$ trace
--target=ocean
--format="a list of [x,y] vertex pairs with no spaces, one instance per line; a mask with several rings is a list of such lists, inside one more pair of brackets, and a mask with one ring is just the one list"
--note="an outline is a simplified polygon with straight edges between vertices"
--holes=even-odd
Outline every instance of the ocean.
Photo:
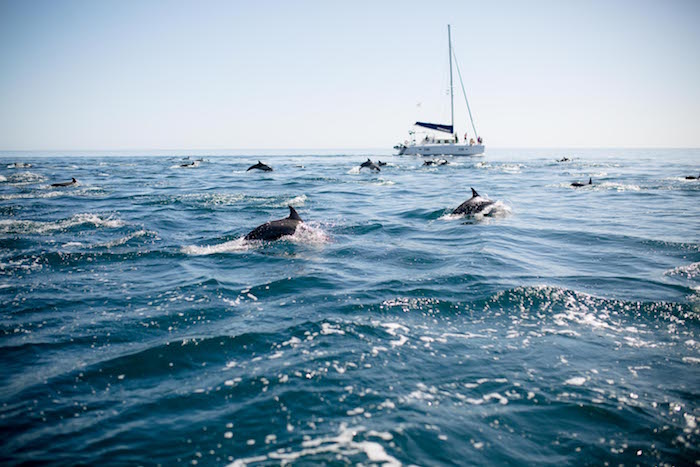
[[[43,154],[0,153],[0,462],[4,465],[463,465],[699,465],[700,449],[700,181],[684,179],[700,172],[700,150],[626,149],[489,149],[483,157],[448,158],[450,165],[426,167],[420,157],[400,157],[369,151],[234,153]],[[259,224],[287,216],[291,204],[306,223],[294,235],[275,242],[245,242],[242,237]],[[496,202],[488,214],[465,219],[450,212],[471,196],[470,187]],[[357,169],[367,157],[389,163],[378,173]],[[259,160],[273,166],[274,172],[245,171]],[[569,184],[592,177],[593,184],[577,189]],[[79,182],[72,187],[51,187],[73,177]]]

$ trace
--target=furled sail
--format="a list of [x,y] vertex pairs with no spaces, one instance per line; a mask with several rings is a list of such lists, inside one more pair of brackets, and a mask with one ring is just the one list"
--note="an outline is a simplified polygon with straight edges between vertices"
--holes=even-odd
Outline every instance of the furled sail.
[[453,134],[453,126],[445,124],[439,124],[423,122],[416,122],[415,125],[418,126],[434,130],[448,133]]

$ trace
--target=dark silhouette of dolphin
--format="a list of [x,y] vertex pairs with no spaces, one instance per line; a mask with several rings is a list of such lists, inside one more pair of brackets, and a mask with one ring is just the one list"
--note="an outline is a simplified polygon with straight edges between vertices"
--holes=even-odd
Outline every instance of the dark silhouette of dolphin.
[[77,181],[75,178],[71,178],[73,179],[69,182],[63,182],[51,184],[52,187],[65,187],[73,185],[77,183]]
[[578,182],[571,183],[571,186],[574,187],[583,187],[587,185],[592,185],[592,178],[589,178],[589,182],[587,184]]
[[686,176],[685,179],[688,180],[700,180],[700,175],[696,176],[698,177],[692,176]]
[[446,160],[442,159],[437,159],[439,160],[426,160],[423,165],[430,166],[434,165],[438,165],[440,166],[449,164],[450,163]]
[[179,165],[182,167],[191,167],[196,166],[196,162],[190,162],[192,163],[187,163]]
[[258,161],[258,163],[248,168],[246,171],[249,171],[255,169],[265,171],[273,171],[273,169],[269,166],[265,164],[260,161]]
[[471,198],[464,202],[453,211],[453,214],[460,214],[473,215],[478,213],[484,210],[488,206],[494,204],[494,201],[487,199],[483,198],[471,187],[472,194]]
[[290,213],[287,218],[271,221],[257,227],[245,236],[245,240],[258,240],[273,241],[285,236],[294,234],[298,225],[304,222],[293,207],[289,206]]
[[567,162],[572,160],[567,157],[563,157],[562,159],[556,161],[559,162]]
[[388,163],[384,162],[378,160],[376,165],[380,167],[386,166],[387,164]]
[[363,162],[360,166],[360,170],[365,167],[370,169],[372,170],[381,171],[381,169],[368,158],[366,162]]

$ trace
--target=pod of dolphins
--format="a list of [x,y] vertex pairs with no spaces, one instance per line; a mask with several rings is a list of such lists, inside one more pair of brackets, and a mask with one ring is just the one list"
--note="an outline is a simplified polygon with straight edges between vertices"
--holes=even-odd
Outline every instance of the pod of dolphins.
[[[286,218],[270,221],[259,226],[248,233],[244,238],[247,241],[255,240],[272,241],[294,234],[298,226],[304,222],[292,206],[288,206],[290,214]],[[480,196],[475,189],[471,188],[472,196],[453,210],[451,214],[474,216],[495,203],[494,201]],[[360,164],[360,170],[364,168],[374,171],[381,171],[381,166],[387,166],[386,162],[379,161],[375,163],[369,158],[364,162]],[[245,171],[257,170],[268,172],[273,171],[272,167],[259,161]],[[434,160],[426,160],[423,165],[428,166],[440,166],[450,164],[444,158]],[[78,183],[76,179],[72,177],[71,181],[52,183],[51,187],[69,187]],[[571,183],[571,187],[578,188],[593,185],[591,177],[587,183],[577,182]],[[700,174],[696,176],[686,176],[685,180],[700,180]],[[181,164],[181,167],[196,167],[195,162]],[[568,162],[572,160],[564,157],[556,162]],[[29,164],[25,165],[15,164],[13,168],[30,166]]]

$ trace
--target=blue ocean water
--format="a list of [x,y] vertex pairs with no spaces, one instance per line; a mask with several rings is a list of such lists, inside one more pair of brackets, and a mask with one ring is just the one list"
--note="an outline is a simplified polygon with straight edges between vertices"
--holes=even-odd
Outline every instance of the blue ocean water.
[[[421,157],[397,157],[385,154],[298,154],[176,155],[43,155],[3,153],[0,159],[0,427],[2,464],[235,465],[319,464],[428,465],[696,464],[700,458],[700,182],[683,178],[700,172],[700,150],[490,150],[484,157],[452,159],[450,165],[424,168]],[[286,216],[292,204],[307,224],[292,237],[274,243],[244,242],[241,237],[260,223]],[[463,219],[449,213],[470,196],[470,187],[498,202],[490,215]],[[390,163],[378,174],[356,169],[368,157]],[[273,173],[245,172],[258,158],[274,167]],[[77,178],[77,186],[56,189],[49,184]],[[569,183],[591,178],[594,185],[574,190]],[[200,157],[205,159],[186,169],[180,165]]]

